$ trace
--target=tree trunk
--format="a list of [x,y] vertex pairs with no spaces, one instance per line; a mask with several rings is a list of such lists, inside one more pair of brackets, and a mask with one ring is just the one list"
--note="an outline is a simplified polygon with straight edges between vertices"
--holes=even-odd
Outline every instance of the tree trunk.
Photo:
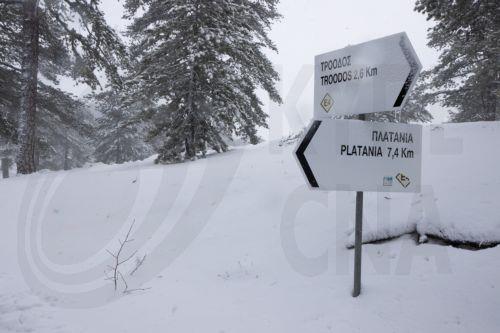
[[63,166],[64,170],[68,170],[70,169],[69,160],[69,149],[67,145],[65,145],[64,156]]
[[9,177],[10,160],[7,158],[3,158],[2,157],[1,162],[2,175],[4,179]]
[[24,52],[22,56],[22,91],[21,106],[19,116],[18,142],[20,146],[19,152],[17,158],[17,167],[18,173],[25,174],[29,174],[36,171],[35,156],[36,110],[37,97],[38,69],[39,35],[38,6],[38,0],[25,0],[23,4],[23,26],[22,30]]
[[189,139],[187,137],[185,140],[185,159],[191,159],[193,155],[193,151],[192,146]]
[[190,75],[189,89],[188,96],[187,105],[188,109],[187,122],[187,127],[189,127],[189,133],[186,133],[185,145],[186,149],[185,159],[194,159],[196,156],[196,152],[195,129],[194,131],[195,123],[195,119],[194,100],[193,96],[194,92],[194,84],[195,66],[196,65],[192,64]]

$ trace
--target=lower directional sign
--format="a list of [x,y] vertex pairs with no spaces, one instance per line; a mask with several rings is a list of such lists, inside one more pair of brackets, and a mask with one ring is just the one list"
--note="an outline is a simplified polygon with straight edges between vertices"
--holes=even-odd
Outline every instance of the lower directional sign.
[[297,159],[311,187],[323,190],[368,191],[379,192],[420,192],[421,184],[421,169],[422,131],[420,125],[369,122],[354,120],[344,120],[326,119],[313,121],[296,150]]

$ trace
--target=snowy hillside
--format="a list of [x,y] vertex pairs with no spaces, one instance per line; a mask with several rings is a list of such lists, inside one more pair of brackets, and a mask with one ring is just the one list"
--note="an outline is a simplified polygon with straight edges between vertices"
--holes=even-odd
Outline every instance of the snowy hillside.
[[[428,234],[460,243],[490,244],[500,242],[500,157],[496,143],[500,142],[500,122],[433,126],[424,128],[423,193],[418,195],[378,193],[366,195],[364,234],[365,242],[404,235],[387,242],[363,245],[363,293],[356,299],[351,298],[353,251],[346,248],[353,242],[354,193],[315,192],[308,189],[293,156],[294,145],[279,146],[276,142],[241,148],[193,162],[166,166],[154,165],[153,157],[141,162],[118,165],[96,165],[67,172],[45,172],[0,181],[0,332],[335,332],[497,332],[500,325],[500,246],[475,251],[429,243],[418,245],[414,236],[415,230],[423,241]],[[132,241],[126,244],[124,258],[133,257],[121,267],[130,292],[123,295],[124,283],[120,281],[117,293],[105,274],[115,252],[132,224]]]
[[[425,127],[423,139],[423,189],[421,194],[416,196],[380,194],[372,197],[372,201],[366,217],[373,229],[364,233],[364,241],[370,241],[399,235],[403,233],[416,231],[422,236],[430,235],[458,243],[472,243],[477,245],[498,244],[500,240],[500,174],[494,171],[500,164],[500,156],[494,149],[490,151],[487,147],[494,147],[496,142],[500,142],[500,123],[449,124],[442,126]],[[392,204],[382,204],[383,200],[393,200]],[[391,218],[378,218],[378,216],[391,216]],[[348,245],[352,244],[353,238],[348,240]]]

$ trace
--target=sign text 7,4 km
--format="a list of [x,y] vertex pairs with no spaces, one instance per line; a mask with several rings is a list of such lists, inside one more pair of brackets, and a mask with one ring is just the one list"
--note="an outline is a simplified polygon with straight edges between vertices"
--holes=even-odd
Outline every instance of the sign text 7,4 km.
[[356,114],[389,111],[399,111],[404,105],[422,67],[406,34],[403,32],[316,56],[315,61],[314,119],[325,119],[335,115]]
[[327,119],[314,121],[296,151],[297,158],[311,187],[324,190],[370,191],[379,192],[420,192],[421,186],[421,175],[422,127],[418,125],[369,122],[354,120],[343,120]]

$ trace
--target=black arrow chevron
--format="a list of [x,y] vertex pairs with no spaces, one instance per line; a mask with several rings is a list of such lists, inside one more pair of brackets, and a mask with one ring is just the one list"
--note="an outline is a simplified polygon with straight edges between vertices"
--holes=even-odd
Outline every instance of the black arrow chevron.
[[400,107],[402,104],[406,96],[409,92],[410,87],[414,79],[418,72],[419,68],[417,63],[412,54],[405,43],[405,38],[401,37],[399,44],[400,47],[410,67],[410,72],[395,102],[394,107]]
[[299,146],[296,152],[296,155],[311,186],[312,187],[319,187],[319,186],[310,167],[304,154],[310,142],[321,124],[321,121],[315,120],[312,124],[300,145]]

